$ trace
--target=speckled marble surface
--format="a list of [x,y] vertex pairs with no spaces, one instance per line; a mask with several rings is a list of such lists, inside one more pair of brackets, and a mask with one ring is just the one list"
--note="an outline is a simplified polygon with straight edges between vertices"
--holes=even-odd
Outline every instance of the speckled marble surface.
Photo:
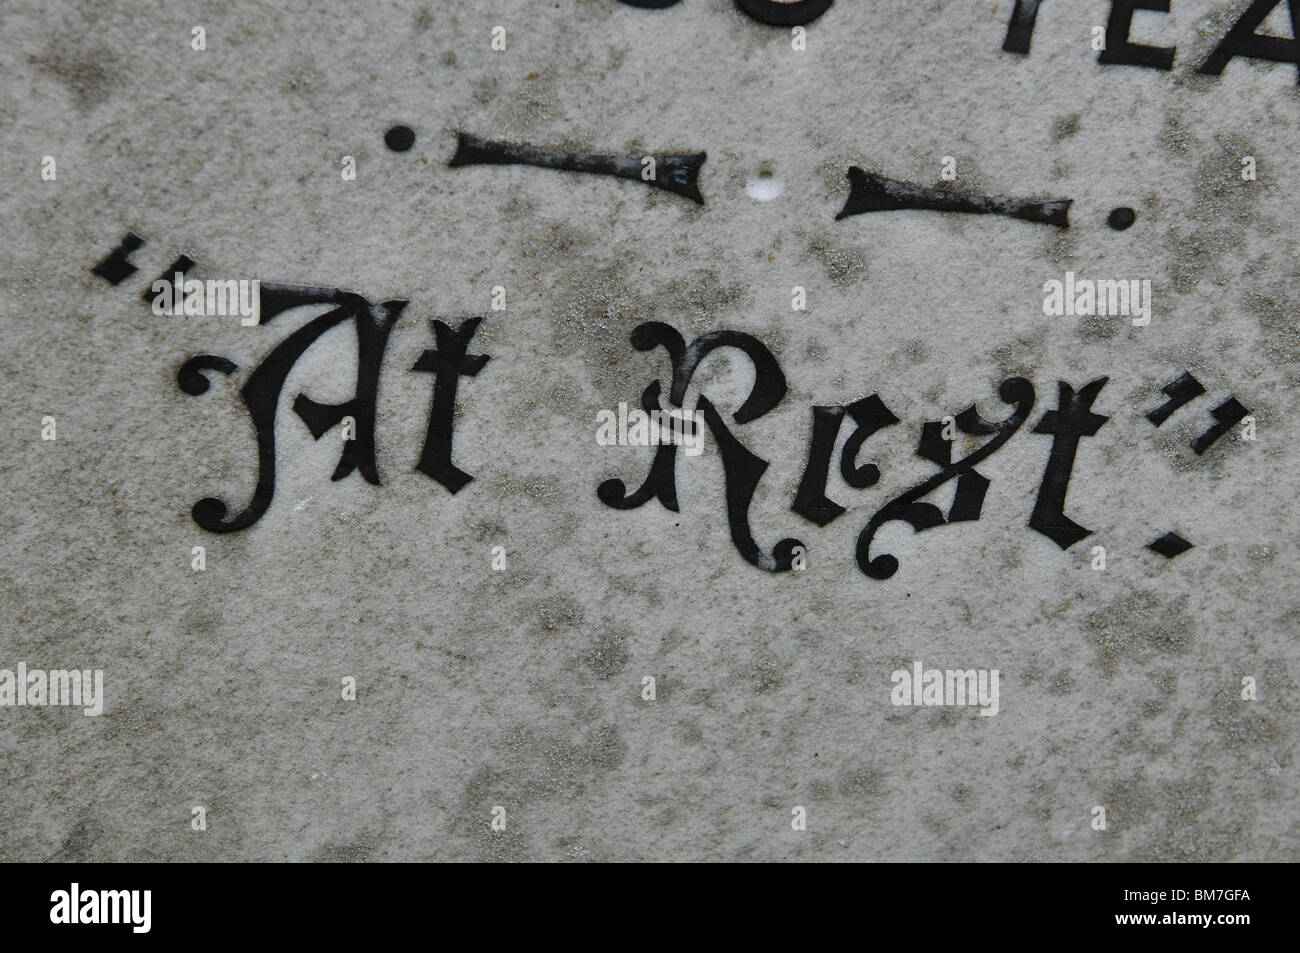
[[[1109,3],[1044,3],[1028,57],[1001,51],[1012,4],[840,0],[806,31],[807,49],[721,0],[643,11],[609,0],[474,4],[88,3],[9,0],[0,11],[0,211],[0,408],[9,450],[0,460],[0,667],[103,669],[105,713],[0,705],[0,858],[11,860],[1298,860],[1296,494],[1298,96],[1294,66],[1236,59],[1218,79],[1194,71],[1246,4],[1174,0],[1171,15],[1138,14],[1132,37],[1178,48],[1172,71],[1099,65],[1089,42]],[[247,329],[235,318],[154,316],[139,292],[181,252],[197,260],[196,276],[324,285],[409,303],[389,342],[378,389],[378,488],[353,475],[332,483],[338,432],[315,441],[289,406],[300,390],[325,403],[351,396],[356,344],[344,330],[323,337],[293,369],[279,407],[276,494],[263,519],[237,534],[205,533],[189,511],[204,496],[246,501],[255,481],[253,430],[237,389],[299,318]],[[671,324],[689,340],[719,328],[750,333],[778,357],[790,390],[770,414],[732,429],[769,464],[749,515],[761,548],[790,535],[807,543],[807,570],[770,575],[744,562],[730,541],[717,446],[677,464],[681,510],[606,508],[594,488],[614,475],[639,486],[650,452],[595,444],[595,417],[669,373],[664,353],[633,350],[629,332],[650,319]],[[1038,392],[1030,423],[978,468],[991,481],[981,519],[918,533],[892,522],[877,539],[901,564],[890,580],[868,579],[854,563],[855,538],[878,508],[936,470],[915,452],[921,424],[971,405],[999,419],[998,384],[1019,374]],[[812,405],[844,404],[876,392],[903,423],[870,438],[859,459],[880,465],[878,485],[853,490],[833,467],[827,493],[849,511],[822,529],[789,508],[807,458]],[[536,146],[632,155],[703,151],[702,206],[633,181],[516,166],[447,167],[457,131]],[[1005,218],[919,211],[836,218],[850,165],[919,185],[999,195],[1073,198],[1069,231]],[[453,459],[475,479],[455,496],[416,469],[429,413],[431,376],[410,369],[433,339],[428,320],[484,316],[470,349],[492,360],[459,386]],[[1058,391],[1108,375],[1093,410],[1111,419],[1078,447],[1065,512],[1095,534],[1065,551],[1026,525],[1053,439],[1031,431]],[[1151,281],[1153,320],[1043,316],[1043,283],[1066,274]],[[890,675],[913,665],[1000,671],[1000,708],[894,706]],[[689,390],[733,411],[754,376],[738,353],[717,352]],[[1257,439],[1233,432],[1199,457],[1188,446],[1230,394],[1253,412]],[[176,368],[202,352],[230,357],[240,369],[197,398],[177,388]],[[90,271],[130,229],[145,238],[134,275],[115,288]],[[1143,416],[1185,370],[1207,390],[1157,430]],[[1171,529],[1195,545],[1170,561],[1143,547]],[[382,135],[397,122],[416,131],[410,152],[387,150]],[[1138,210],[1132,229],[1106,227],[1115,206]],[[1256,157],[1257,180],[1240,179],[1244,155]]]

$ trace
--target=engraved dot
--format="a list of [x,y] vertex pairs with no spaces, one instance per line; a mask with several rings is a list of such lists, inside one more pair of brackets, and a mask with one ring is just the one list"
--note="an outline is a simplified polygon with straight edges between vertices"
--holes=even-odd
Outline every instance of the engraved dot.
[[777,175],[771,165],[764,164],[754,173],[749,176],[746,183],[746,192],[751,198],[765,202],[775,199],[783,192],[784,186],[783,180]]
[[1107,221],[1109,226],[1113,229],[1119,231],[1125,230],[1135,223],[1136,213],[1131,207],[1118,207],[1111,211]]
[[389,129],[385,134],[385,143],[390,150],[397,152],[405,152],[412,147],[415,137],[414,131],[410,127],[403,125],[398,125]]

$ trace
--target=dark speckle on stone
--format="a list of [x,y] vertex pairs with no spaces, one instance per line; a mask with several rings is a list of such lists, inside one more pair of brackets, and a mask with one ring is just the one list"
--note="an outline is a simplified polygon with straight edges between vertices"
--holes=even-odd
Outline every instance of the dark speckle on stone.
[[30,62],[43,72],[61,81],[72,95],[79,110],[86,114],[109,98],[114,86],[119,66],[110,50],[103,46],[86,46],[80,41],[59,40],[50,44],[43,54],[30,57]]
[[1065,139],[1078,133],[1080,129],[1080,116],[1077,112],[1068,116],[1058,118],[1053,124],[1052,135],[1054,139],[1059,140]]

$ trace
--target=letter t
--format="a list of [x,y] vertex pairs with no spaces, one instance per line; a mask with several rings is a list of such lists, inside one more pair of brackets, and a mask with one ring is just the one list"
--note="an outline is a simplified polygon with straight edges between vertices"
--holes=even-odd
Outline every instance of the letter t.
[[455,332],[443,321],[435,319],[430,322],[436,339],[436,349],[425,350],[412,369],[436,374],[426,437],[417,469],[439,482],[454,495],[474,478],[457,468],[451,460],[456,393],[460,376],[476,376],[489,359],[489,355],[467,355],[468,344],[482,318],[467,318]]
[[1094,435],[1110,417],[1091,412],[1091,406],[1108,379],[1104,377],[1088,383],[1076,393],[1069,384],[1059,380],[1058,410],[1046,412],[1032,432],[1054,435],[1053,444],[1034,508],[1028,525],[1057,543],[1063,550],[1089,535],[1091,531],[1080,526],[1064,515],[1065,498],[1080,438]]

